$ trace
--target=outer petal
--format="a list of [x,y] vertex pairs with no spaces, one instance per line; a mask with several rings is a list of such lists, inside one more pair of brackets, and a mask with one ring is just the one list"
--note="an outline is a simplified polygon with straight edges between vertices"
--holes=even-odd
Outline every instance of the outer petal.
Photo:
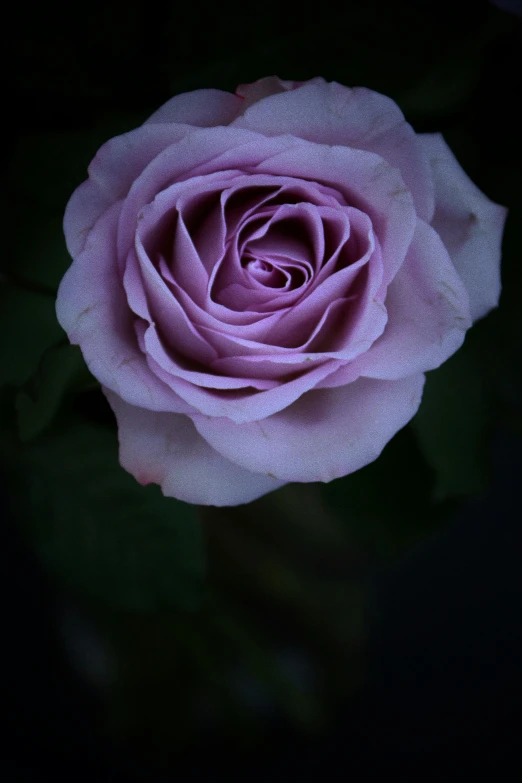
[[243,101],[240,96],[216,89],[200,89],[174,96],[149,117],[145,124],[170,123],[181,123],[201,127],[209,127],[221,125],[227,125],[235,119],[243,107]]
[[[220,389],[205,388],[190,382],[175,374],[175,366],[169,372],[162,368],[153,357],[149,355],[148,363],[158,378],[162,379],[182,398],[191,406],[190,412],[197,410],[203,414],[215,417],[226,417],[230,420],[238,423],[266,418],[276,412],[286,408],[302,395],[314,387],[324,378],[340,366],[340,362],[333,360],[315,367],[308,372],[266,390],[254,391],[239,389],[232,389],[226,393]],[[145,338],[149,354],[153,353],[147,344],[147,334]]]
[[508,209],[491,201],[480,191],[463,170],[443,138],[441,134],[424,134],[419,136],[432,168],[435,184],[436,207],[432,224],[442,239],[470,297],[470,308],[473,322],[498,305],[501,287],[500,266],[502,233]]
[[90,235],[85,249],[68,269],[60,284],[57,297],[56,310],[58,320],[72,344],[79,344],[91,372],[101,383],[119,394],[130,403],[153,410],[174,411],[178,412],[189,411],[190,407],[165,384],[152,374],[138,345],[133,326],[134,316],[129,307],[122,284],[118,275],[114,255],[116,225],[121,205],[117,202],[99,220]]
[[446,250],[436,232],[424,222],[418,221],[415,235],[404,263],[388,289],[386,300],[388,321],[382,335],[365,354],[358,357],[353,364],[360,368],[360,373],[365,376],[392,380],[439,367],[446,360],[461,347],[467,330],[471,325],[467,292],[453,266]]
[[67,204],[64,221],[64,230],[69,251],[73,256],[82,250],[89,230],[100,216],[111,204],[125,196],[136,177],[142,172],[146,165],[170,144],[176,142],[190,131],[190,126],[205,127],[230,124],[243,108],[243,99],[223,90],[197,90],[173,97],[155,112],[141,127],[108,140],[98,151],[89,168],[90,177],[76,189]]
[[120,449],[119,454],[120,464],[142,484],[156,483],[160,485],[165,496],[177,498],[188,503],[219,506],[232,506],[250,502],[282,486],[285,482],[276,480],[265,475],[254,474],[234,464],[214,451],[198,433],[190,419],[183,415],[153,412],[130,405],[108,389],[102,388],[117,418]]
[[395,381],[384,381],[362,378],[344,387],[310,391],[288,408],[263,420],[235,425],[228,419],[191,415],[197,430],[213,448],[225,457],[249,470],[267,475],[285,481],[307,482],[318,481],[327,482],[355,471],[376,459],[392,436],[412,418],[419,407],[424,381],[424,374],[419,374]]
[[[245,146],[249,150],[257,138],[263,142],[263,137],[244,130],[232,129],[228,127],[196,128],[190,126],[171,124],[173,125],[151,125],[143,126],[138,130],[166,128],[191,130],[179,138],[179,142],[166,146],[163,152],[150,159],[150,163],[133,181],[122,209],[118,242],[119,255],[126,255],[132,243],[138,216],[145,205],[151,203],[160,192],[174,183],[187,182],[187,193],[194,196],[199,192],[200,181],[195,179],[200,175],[215,174],[220,171],[241,169],[245,163],[249,163],[249,156],[244,157]],[[285,141],[274,140],[271,148],[278,149],[285,146]],[[230,165],[220,165],[223,155],[230,157]],[[290,145],[293,140],[287,139],[286,146]]]
[[275,94],[275,85],[255,83],[250,89],[255,89],[257,100],[251,105],[231,124],[235,127],[247,128],[271,136],[288,134],[321,144],[345,146],[375,153],[399,170],[406,185],[412,193],[418,215],[429,222],[432,218],[434,206],[434,190],[429,164],[424,150],[411,126],[407,123],[397,104],[391,98],[363,87],[349,88],[335,82],[327,83],[321,80],[313,83],[308,82],[287,92]]
[[89,179],[82,183],[73,193],[66,207],[63,225],[68,251],[74,257],[83,250],[89,232],[96,221],[112,204],[126,196],[133,182],[143,170],[156,156],[170,145],[184,137],[190,130],[189,126],[177,125],[147,125],[111,139],[100,148],[89,166]]
[[236,95],[243,99],[242,111],[244,111],[256,102],[272,95],[291,90],[303,85],[313,83],[324,84],[325,80],[320,76],[305,82],[300,82],[288,80],[282,80],[276,76],[270,76],[258,80],[252,83],[239,85],[236,89]]

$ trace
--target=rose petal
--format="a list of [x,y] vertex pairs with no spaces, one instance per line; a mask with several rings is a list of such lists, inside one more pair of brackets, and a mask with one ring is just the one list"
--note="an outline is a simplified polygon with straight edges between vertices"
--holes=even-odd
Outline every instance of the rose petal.
[[101,383],[114,391],[129,403],[153,410],[188,412],[191,408],[165,384],[151,373],[144,355],[139,349],[133,325],[134,317],[129,308],[124,289],[115,267],[114,253],[116,228],[121,204],[117,203],[106,211],[96,224],[88,239],[86,246],[68,269],[60,284],[56,304],[56,312],[59,323],[67,333],[71,343],[80,345],[85,360],[91,372]]
[[335,82],[314,82],[303,85],[289,92],[274,89],[275,84],[257,84],[251,90],[251,95],[255,92],[256,101],[245,108],[240,116],[231,123],[233,127],[247,128],[270,136],[288,134],[321,144],[346,146],[375,153],[384,158],[391,166],[400,170],[403,180],[412,193],[418,215],[429,222],[433,214],[434,204],[434,189],[427,157],[412,127],[408,124],[396,103],[388,97],[372,90],[360,87],[349,88]]
[[227,335],[233,340],[240,335],[247,340],[255,340],[265,332],[267,323],[276,322],[281,315],[277,312],[266,315],[246,310],[242,311],[231,310],[211,300],[207,292],[206,301],[203,306],[193,301],[174,279],[169,277],[167,271],[163,265],[163,275],[191,323],[196,324],[199,333],[205,336],[209,343],[219,351],[220,349],[215,346],[211,337],[213,331]]
[[[327,378],[338,366],[340,374],[346,363],[364,353],[382,332],[386,323],[386,309],[370,298],[360,304],[345,298],[329,304],[320,322],[306,343],[297,350],[289,349],[284,353],[270,345],[252,344],[242,345],[243,350],[250,350],[250,354],[233,354],[214,360],[211,364],[212,369],[222,373],[247,377],[271,379],[279,379],[286,384],[294,372],[301,372],[308,367],[332,360],[338,360],[336,365],[329,362]],[[349,317],[345,314],[355,305],[355,313]],[[325,383],[320,380],[315,386],[320,389]],[[224,345],[224,341],[217,338],[213,341]],[[360,372],[352,376],[357,378]]]
[[419,407],[424,383],[424,374],[419,374],[395,381],[385,381],[362,378],[344,387],[311,391],[289,407],[262,420],[233,425],[227,418],[213,418],[192,414],[191,417],[199,433],[220,454],[246,469],[285,481],[307,482],[318,481],[327,482],[355,471],[376,459],[390,438],[411,419]]
[[308,203],[323,207],[337,209],[340,205],[346,207],[346,201],[340,192],[322,183],[313,182],[292,176],[255,174],[249,173],[247,179],[238,180],[238,184],[223,193],[223,203],[225,211],[228,237],[235,235],[244,221],[254,212],[267,205],[274,205]]
[[145,124],[172,123],[180,123],[202,127],[209,127],[230,124],[243,108],[243,100],[234,94],[216,89],[199,89],[174,96],[164,104],[146,120]]
[[295,140],[294,146],[271,156],[266,155],[256,168],[256,172],[272,172],[320,181],[325,181],[341,191],[347,201],[370,217],[374,232],[379,240],[385,265],[383,280],[386,286],[393,279],[403,261],[415,229],[416,217],[411,196],[398,171],[392,168],[381,158],[373,153],[336,146],[330,146]]
[[[354,355],[351,350],[354,341],[374,341],[382,332],[385,322],[380,318],[381,308],[375,309],[372,301],[380,288],[383,272],[380,249],[375,248],[372,237],[359,259],[327,277],[307,295],[298,304],[284,312],[276,325],[268,327],[264,338],[267,343],[283,347],[292,347],[313,352],[313,346],[320,334],[330,333],[323,350],[327,352],[350,350],[350,359]],[[353,298],[353,306],[345,309],[345,317],[335,330],[322,328],[329,310],[336,302]]]
[[471,314],[473,321],[482,317],[498,305],[501,288],[500,268],[502,233],[508,209],[493,202],[482,193],[463,170],[443,138],[441,134],[423,134],[419,136],[431,164],[435,183],[436,207],[432,225],[441,237],[460,276],[469,294]]
[[233,127],[219,127],[208,129],[197,129],[158,155],[135,181],[123,205],[119,224],[118,249],[120,256],[127,253],[133,242],[133,237],[139,213],[144,204],[151,202],[158,193],[174,182],[220,171],[243,170],[247,173],[300,178],[325,183],[341,192],[348,202],[367,213],[372,221],[374,230],[380,241],[386,265],[384,279],[386,285],[392,280],[401,264],[413,235],[416,217],[411,196],[398,171],[392,168],[377,154],[353,149],[316,144],[286,135],[269,139],[255,132]]
[[301,262],[308,267],[318,267],[324,257],[324,233],[319,211],[315,205],[303,203],[301,204],[284,204],[278,207],[268,222],[268,229],[263,236],[248,243],[247,247],[256,255],[265,254],[269,256],[273,254],[283,256],[296,262]]
[[194,326],[158,272],[153,266],[137,240],[136,253],[129,254],[124,279],[129,305],[135,313],[150,323],[158,324],[165,336],[165,340],[181,354],[194,361],[205,363],[217,357],[217,353]]
[[209,272],[222,253],[225,239],[225,224],[220,203],[221,193],[239,180],[237,174],[217,172],[216,174],[198,178],[189,185],[185,182],[176,183],[157,194],[153,201],[141,208],[135,230],[147,249],[151,248],[157,255],[165,253],[168,259],[171,272],[193,297],[201,297],[208,284]]
[[83,250],[89,232],[96,221],[113,203],[125,197],[135,179],[152,159],[171,144],[183,138],[191,129],[187,126],[149,125],[138,128],[128,133],[110,139],[99,149],[89,166],[89,179],[84,182],[75,190],[66,206],[63,225],[68,251],[74,257]]
[[[357,369],[360,374],[369,377],[393,380],[438,367],[462,346],[467,329],[471,326],[468,295],[437,233],[423,221],[418,221],[416,232],[405,261],[388,290],[386,301],[388,320],[383,333],[364,355],[360,356],[352,363],[351,370]],[[351,371],[337,373],[336,380],[341,383],[344,377],[351,377]],[[327,381],[329,387],[334,379],[330,377]]]
[[250,502],[284,485],[284,481],[247,471],[219,455],[198,433],[190,419],[183,415],[154,412],[130,405],[107,388],[102,388],[118,422],[119,454],[120,464],[142,484],[156,483],[160,485],[164,495],[194,504],[221,506],[232,506]]
[[288,80],[281,80],[277,75],[260,79],[252,83],[242,84],[236,88],[236,95],[244,99],[242,110],[244,112],[249,107],[258,101],[275,94],[295,89],[295,88],[304,84],[315,83],[322,84],[326,81],[321,77],[316,77],[306,82],[300,82]]
[[[151,352],[148,356],[148,362],[157,377],[167,384],[191,406],[190,412],[197,411],[211,417],[226,417],[231,421],[239,423],[263,419],[287,407],[306,392],[313,388],[325,377],[341,366],[341,361],[327,360],[296,377],[290,377],[284,383],[271,384],[270,379],[255,381],[260,386],[265,385],[271,388],[256,390],[253,381],[252,388],[235,388],[224,390],[199,386],[176,373],[175,366],[171,366],[170,371],[164,370],[154,359]],[[145,344],[150,351],[150,342]],[[234,377],[229,381],[234,384]],[[238,385],[243,383],[239,378]]]
[[[178,141],[164,148],[160,154],[156,155],[134,180],[123,205],[119,226],[118,249],[120,255],[125,255],[132,244],[133,237],[139,214],[144,206],[149,203],[164,189],[176,183],[185,182],[185,188],[195,196],[199,193],[200,181],[194,178],[206,175],[217,176],[218,172],[236,171],[241,168],[244,160],[249,161],[248,152],[246,159],[243,151],[250,151],[253,142],[261,137],[248,131],[226,127],[204,128],[173,124],[171,125],[146,125],[137,130],[172,128],[174,133],[178,129],[186,129],[183,136],[180,131]],[[216,164],[222,154],[232,150],[236,153],[230,165],[222,166]],[[272,148],[281,148],[281,141],[272,144]],[[292,144],[289,138],[284,146]]]
[[[264,390],[278,386],[275,381],[265,380],[254,378],[245,378],[223,374],[218,374],[201,370],[197,371],[183,367],[183,354],[180,359],[171,354],[159,336],[155,325],[147,326],[141,322],[136,328],[141,333],[143,340],[143,345],[148,357],[154,359],[155,367],[159,367],[169,375],[184,379],[199,387],[208,388],[215,390],[255,389]],[[189,356],[189,368],[192,363]],[[174,381],[171,385],[175,389]]]

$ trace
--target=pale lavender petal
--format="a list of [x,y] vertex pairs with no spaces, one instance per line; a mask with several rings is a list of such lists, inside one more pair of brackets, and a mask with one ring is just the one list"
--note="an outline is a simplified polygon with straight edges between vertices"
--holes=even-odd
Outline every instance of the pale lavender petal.
[[[363,354],[384,330],[387,318],[386,311],[369,298],[360,305],[347,299],[341,299],[328,305],[327,309],[311,336],[298,349],[286,349],[285,354],[279,346],[249,344],[241,346],[239,341],[230,345],[228,354],[211,362],[211,368],[223,373],[237,373],[246,377],[278,378],[285,382],[291,379],[291,374],[301,370],[311,363],[323,363],[327,360],[337,360],[341,366]],[[226,345],[225,339],[215,339],[215,344]],[[333,371],[335,365],[329,364],[329,374]],[[240,353],[241,348],[249,353]]]
[[[218,352],[221,357],[262,356],[265,360],[268,350],[274,361],[292,362],[301,354],[310,355],[314,359],[314,353],[320,352],[323,357],[343,359],[352,359],[370,346],[382,332],[386,323],[386,309],[378,298],[378,289],[382,274],[382,263],[380,259],[380,250],[377,245],[374,251],[370,249],[358,262],[328,278],[308,297],[294,307],[285,309],[248,328],[227,331],[216,326],[199,324],[199,331]],[[226,371],[226,363],[216,360],[212,366]],[[363,268],[368,260],[376,268],[372,273]]]
[[248,249],[255,254],[275,255],[282,256],[308,267],[309,271],[318,270],[323,260],[325,250],[324,231],[321,218],[320,208],[313,204],[302,203],[300,204],[284,204],[278,207],[271,220],[269,228],[264,237],[254,240],[248,244]]
[[133,185],[123,206],[120,223],[119,242],[119,253],[128,251],[139,213],[144,203],[151,202],[157,193],[177,180],[215,173],[216,168],[225,171],[241,169],[253,174],[266,174],[327,182],[330,187],[340,191],[349,204],[357,207],[369,215],[383,249],[383,255],[388,261],[385,275],[387,282],[391,280],[402,262],[414,230],[416,217],[411,196],[398,171],[392,168],[381,158],[373,153],[312,143],[288,136],[268,138],[247,130],[230,127],[221,127],[210,129],[196,129],[187,137],[158,155]]
[[363,376],[393,380],[438,367],[462,346],[467,329],[471,326],[468,294],[448,255],[446,250],[435,230],[420,220],[404,263],[388,289],[386,300],[388,322],[382,335],[365,354],[355,361],[355,365]]
[[[231,187],[231,182],[241,181],[242,177],[234,176],[229,182],[225,182],[216,189],[204,199],[181,197],[177,206],[180,216],[180,226],[190,238],[199,259],[199,265],[204,269],[206,280],[206,285],[200,287],[198,299],[202,300],[201,294],[206,292],[212,270],[222,257],[225,251],[225,242],[227,228],[221,204],[222,189]],[[179,253],[179,248],[175,247],[172,260],[172,272],[178,282],[182,283],[183,275],[183,267],[187,267],[187,259]]]
[[243,100],[234,94],[216,89],[199,89],[172,97],[147,119],[145,124],[172,123],[182,123],[195,126],[204,127],[227,125],[239,114],[243,107]]
[[251,85],[251,95],[255,91],[255,101],[245,108],[231,126],[251,129],[269,136],[288,134],[325,145],[339,145],[376,153],[387,161],[389,165],[400,170],[403,179],[413,196],[417,212],[421,218],[429,221],[433,215],[434,203],[433,183],[427,157],[412,127],[408,124],[396,103],[386,96],[363,87],[349,88],[335,82],[328,83],[322,81],[306,84],[289,92],[275,89],[275,83]]
[[217,250],[214,260],[219,259],[219,247],[223,245],[225,236],[225,227],[223,218],[209,225],[208,220],[209,209],[217,200],[217,209],[210,209],[211,214],[220,213],[220,196],[222,191],[238,180],[237,174],[216,172],[216,174],[197,178],[196,181],[176,183],[157,194],[154,199],[140,210],[135,229],[147,248],[168,259],[170,270],[193,296],[201,296],[201,290],[205,290],[209,280],[208,264],[212,262],[211,251]]
[[355,471],[376,459],[388,441],[415,415],[420,403],[425,375],[418,374],[395,381],[386,381],[363,378],[341,388],[316,390],[304,395],[292,405],[262,420],[233,425],[228,419],[191,415],[197,430],[216,451],[245,469],[284,481],[308,482],[317,481],[327,482]]
[[60,284],[57,297],[56,310],[58,321],[67,334],[71,343],[80,345],[85,360],[91,372],[101,383],[114,391],[129,403],[153,410],[188,412],[191,408],[163,382],[152,375],[138,344],[134,330],[134,317],[128,305],[122,283],[117,272],[114,254],[116,226],[121,205],[116,203],[104,213],[89,236],[86,246],[68,269]]
[[441,134],[421,134],[420,139],[432,168],[435,183],[436,205],[432,225],[441,237],[460,276],[469,294],[471,314],[474,321],[482,317],[498,305],[501,288],[500,267],[502,235],[507,212],[506,208],[493,202],[482,193],[463,170],[443,138]]
[[278,312],[267,315],[249,311],[235,311],[211,301],[208,297],[205,303],[201,305],[193,301],[189,295],[179,286],[176,280],[168,276],[168,271],[163,266],[163,276],[191,322],[197,325],[198,332],[202,335],[206,335],[210,345],[214,343],[208,335],[215,330],[229,335],[232,340],[240,334],[246,340],[255,340],[262,337],[268,324],[275,322],[280,316]]
[[272,156],[266,155],[256,168],[256,172],[290,174],[319,181],[323,180],[341,191],[347,202],[369,216],[372,222],[373,230],[379,240],[385,265],[383,279],[386,285],[393,279],[403,261],[415,230],[416,216],[411,196],[398,171],[392,168],[381,158],[373,153],[336,146],[332,147],[294,139],[294,146]]
[[107,141],[98,151],[89,166],[89,178],[74,191],[66,207],[63,226],[69,253],[74,257],[84,248],[87,236],[95,222],[113,203],[125,197],[134,181],[152,159],[170,145],[178,141],[188,133],[190,128],[186,126],[152,126],[141,127]]
[[[320,267],[324,253],[324,233],[318,209],[315,205],[303,203],[283,205],[272,208],[266,220],[253,235],[251,230],[244,240],[240,240],[251,219],[246,220],[237,238],[241,243],[241,250],[237,249],[234,240],[214,277],[212,288],[213,301],[235,310],[247,309],[266,312],[277,308],[286,307],[301,295],[296,289],[305,290],[309,281],[313,278],[314,270]],[[250,259],[246,265],[239,262],[240,255],[244,259]]]
[[289,80],[282,80],[276,76],[269,77],[265,77],[254,82],[242,84],[237,87],[235,93],[243,99],[242,111],[244,111],[250,106],[258,101],[275,94],[291,90],[308,83],[324,83],[323,77],[316,77],[306,82],[301,82]]
[[[291,355],[275,356],[268,353],[264,355],[243,355],[220,358],[211,363],[211,368],[216,371],[236,377],[249,377],[257,379],[276,380],[281,383],[286,383],[294,377],[296,373],[301,374],[315,365],[325,364],[325,355],[318,353],[296,353]],[[334,371],[338,363],[329,366],[330,372]],[[323,381],[317,383],[316,387],[322,386]]]
[[226,215],[226,221],[229,237],[233,236],[241,225],[253,212],[268,204],[286,204],[309,203],[319,206],[335,208],[348,205],[341,193],[323,183],[311,182],[294,176],[268,175],[249,173],[247,179],[239,180],[239,185],[232,187],[223,193],[223,203]]
[[[245,378],[227,375],[206,370],[204,365],[200,370],[191,369],[195,363],[189,359],[185,362],[183,354],[177,357],[161,339],[154,324],[148,327],[141,323],[137,328],[143,336],[143,344],[148,357],[154,359],[155,367],[161,368],[171,378],[169,384],[175,391],[177,378],[181,378],[199,387],[216,390],[255,389],[262,390],[271,389],[278,385],[275,381],[252,378]],[[166,375],[162,373],[162,377],[166,379]]]
[[266,390],[257,390],[253,387],[231,389],[227,391],[200,386],[164,370],[149,354],[148,362],[157,377],[163,380],[183,399],[191,406],[191,414],[195,410],[209,417],[226,417],[233,422],[245,422],[263,419],[287,407],[305,393],[314,388],[324,378],[340,366],[341,362],[333,360],[327,360],[317,366],[312,366],[308,372],[301,373],[294,377],[290,376],[286,382],[274,385]]
[[162,278],[158,271],[154,268],[140,244],[137,241],[136,254],[130,253],[127,261],[124,282],[129,304],[134,312],[151,323],[157,324],[165,336],[165,340],[181,354],[189,357],[194,361],[205,363],[217,357],[217,352],[201,334],[193,324]]
[[[134,180],[123,205],[119,226],[118,247],[120,255],[125,255],[132,243],[138,216],[144,205],[152,202],[156,195],[166,188],[176,183],[184,183],[185,191],[197,195],[200,191],[201,181],[196,178],[207,175],[223,176],[223,172],[230,171],[235,173],[252,159],[256,161],[263,155],[263,148],[254,153],[256,143],[263,142],[266,149],[279,149],[291,144],[292,140],[270,140],[249,131],[227,127],[203,128],[173,124],[171,125],[151,125],[141,126],[140,131],[147,129],[153,130],[169,128],[176,129],[191,129],[176,143],[172,143],[159,154],[155,156]],[[224,153],[229,153],[229,161],[226,166],[220,164]]]
[[191,420],[186,416],[173,413],[157,413],[130,405],[107,388],[102,388],[117,419],[119,444],[119,460],[122,467],[130,473],[143,485],[152,483],[159,484],[165,497],[174,497],[185,502],[199,505],[232,506],[250,502],[284,485],[285,481],[279,481],[265,475],[251,473],[219,455],[198,433]]

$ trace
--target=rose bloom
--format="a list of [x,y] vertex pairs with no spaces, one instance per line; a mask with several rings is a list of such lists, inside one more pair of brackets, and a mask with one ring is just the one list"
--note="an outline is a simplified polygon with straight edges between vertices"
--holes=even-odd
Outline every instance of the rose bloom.
[[73,262],[59,285],[57,315],[71,342],[80,346],[91,373],[99,380],[118,422],[120,464],[142,484],[159,483],[164,494],[192,503],[225,506],[249,502],[289,482],[329,482],[375,461],[390,438],[414,416],[420,404],[426,371],[437,367],[460,347],[471,324],[498,304],[500,289],[500,246],[506,210],[485,197],[464,173],[440,134],[416,134],[392,99],[365,88],[351,88],[319,78],[300,83],[271,77],[238,87],[235,94],[206,88],[173,97],[140,127],[106,142],[89,166],[89,178],[73,194],[65,211],[64,232]]

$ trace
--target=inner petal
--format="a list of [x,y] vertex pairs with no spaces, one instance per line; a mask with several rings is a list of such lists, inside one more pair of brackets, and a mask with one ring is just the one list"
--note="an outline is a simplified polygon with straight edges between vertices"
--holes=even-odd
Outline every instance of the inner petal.
[[251,257],[246,262],[246,268],[252,280],[266,287],[287,289],[291,281],[291,277],[287,271],[273,264],[270,260],[266,259]]

